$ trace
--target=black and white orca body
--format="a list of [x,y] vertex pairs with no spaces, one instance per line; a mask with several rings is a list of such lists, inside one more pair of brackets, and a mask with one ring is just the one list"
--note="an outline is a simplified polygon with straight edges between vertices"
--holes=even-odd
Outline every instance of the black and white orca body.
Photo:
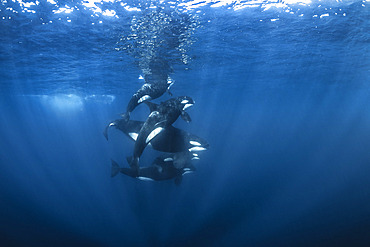
[[146,81],[150,81],[150,83],[148,82],[143,85],[142,86],[131,98],[127,106],[126,112],[123,116],[124,118],[129,119],[130,117],[131,112],[140,104],[147,101],[158,98],[163,95],[166,91],[172,96],[171,92],[169,90],[173,83],[171,79],[170,78],[166,76],[162,78],[158,77],[154,78],[153,80],[153,75],[150,80],[146,78]]
[[194,172],[196,168],[190,164],[185,167],[179,169],[174,166],[172,161],[163,161],[167,159],[158,157],[154,161],[152,166],[140,168],[137,170],[130,168],[121,168],[116,162],[112,160],[111,177],[115,176],[120,172],[126,175],[140,180],[147,181],[160,181],[164,180],[175,179],[175,184],[179,185],[181,183],[183,175]]
[[[209,146],[208,142],[201,138],[195,135],[174,127],[170,125],[161,132],[153,139],[149,143],[151,147],[155,150],[162,152],[172,153],[176,153],[188,151],[194,153],[200,151],[207,150]],[[114,127],[122,132],[128,136],[131,140],[136,141],[137,137],[144,123],[143,121],[138,121],[123,119],[118,119],[108,124],[103,134],[108,141],[108,131],[109,127]]]
[[190,97],[186,96],[180,96],[182,97],[173,98],[163,102],[159,105],[153,103],[147,102],[146,103],[149,107],[151,111],[150,115],[144,123],[138,134],[135,144],[134,149],[132,161],[130,163],[131,168],[135,169],[139,169],[139,159],[145,148],[154,138],[169,126],[173,124],[177,119],[180,115],[186,121],[191,121],[190,116],[184,111],[195,103]]
[[184,152],[171,153],[167,153],[162,155],[158,157],[154,160],[153,165],[159,165],[163,166],[167,164],[171,164],[172,165],[177,169],[188,168],[192,168],[193,166],[191,162],[193,161],[191,160],[198,160],[199,158],[197,153],[193,153],[188,151],[184,151]]
[[108,141],[108,130],[109,128],[114,126],[117,129],[121,131],[133,140],[136,141],[138,134],[144,123],[143,121],[127,120],[129,119],[123,118],[122,119],[118,119],[113,121],[108,124],[104,130],[103,134]]

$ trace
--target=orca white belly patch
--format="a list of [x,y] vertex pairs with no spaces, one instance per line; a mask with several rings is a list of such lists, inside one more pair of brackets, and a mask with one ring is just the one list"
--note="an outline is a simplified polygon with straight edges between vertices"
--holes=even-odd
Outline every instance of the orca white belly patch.
[[157,135],[165,128],[159,127],[158,127],[152,131],[148,136],[146,140],[146,143],[148,143]]
[[185,104],[183,108],[183,110],[185,110],[193,105],[194,104]]
[[143,101],[151,99],[152,98],[148,95],[145,95],[141,97],[138,101],[138,103],[142,103]]
[[146,177],[137,177],[137,179],[144,181],[155,181],[153,179]]
[[193,171],[185,171],[182,175],[193,173]]
[[208,150],[206,148],[197,146],[195,147],[193,147],[189,149],[188,148],[189,152],[194,152]]
[[201,146],[201,143],[200,143],[196,141],[189,141],[190,144],[194,146]]

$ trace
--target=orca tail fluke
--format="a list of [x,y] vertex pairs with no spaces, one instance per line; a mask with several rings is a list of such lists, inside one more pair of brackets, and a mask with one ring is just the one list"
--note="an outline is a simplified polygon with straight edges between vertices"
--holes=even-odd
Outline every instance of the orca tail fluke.
[[114,177],[115,176],[120,172],[120,168],[118,164],[113,160],[111,160],[112,164],[111,171],[111,177]]

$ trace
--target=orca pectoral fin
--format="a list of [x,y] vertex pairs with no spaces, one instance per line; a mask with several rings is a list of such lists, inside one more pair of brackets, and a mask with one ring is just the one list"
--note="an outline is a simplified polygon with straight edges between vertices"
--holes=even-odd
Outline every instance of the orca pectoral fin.
[[190,116],[187,112],[183,111],[181,113],[181,118],[188,123],[190,123],[192,121]]
[[112,164],[111,171],[111,177],[113,177],[117,175],[119,173],[120,169],[119,165],[113,160],[111,160]]
[[156,111],[158,109],[158,105],[154,103],[147,101],[142,102],[144,103],[149,107],[150,111],[151,112]]
[[175,183],[175,185],[179,186],[181,184],[182,180],[182,175],[180,175],[176,177],[174,181]]

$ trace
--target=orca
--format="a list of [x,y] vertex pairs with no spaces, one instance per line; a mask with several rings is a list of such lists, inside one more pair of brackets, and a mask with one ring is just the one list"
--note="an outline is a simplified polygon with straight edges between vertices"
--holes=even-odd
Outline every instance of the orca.
[[111,160],[112,164],[111,171],[111,177],[115,176],[120,172],[128,176],[144,181],[160,181],[174,179],[175,184],[178,185],[181,183],[183,175],[194,172],[196,170],[194,166],[189,163],[185,166],[179,169],[174,166],[173,161],[165,160],[167,158],[158,157],[153,161],[152,166],[146,167],[142,167],[137,170],[130,168],[122,168],[113,160]]
[[172,153],[167,153],[157,157],[154,161],[153,164],[158,164],[165,165],[167,161],[168,162],[172,162],[172,164],[176,169],[180,169],[190,167],[191,165],[191,160],[194,160],[194,158],[198,160],[199,159],[198,154],[193,153],[186,151],[182,152]]
[[[186,151],[195,153],[194,148],[203,148],[204,150],[208,149],[209,145],[207,141],[195,135],[180,129],[174,127],[171,125],[166,128],[153,139],[149,143],[151,147],[155,150],[162,152],[173,153],[177,153]],[[131,140],[136,141],[138,135],[144,123],[143,121],[139,121],[129,120],[121,118],[113,121],[107,125],[103,133],[106,139],[108,140],[108,128],[113,127],[121,131],[131,139]]]
[[146,75],[145,78],[146,83],[142,85],[142,86],[131,98],[127,106],[126,111],[122,116],[124,118],[128,120],[132,111],[140,104],[144,102],[152,100],[158,98],[163,95],[167,91],[172,97],[172,93],[170,92],[170,88],[173,84],[173,81],[166,74],[160,74],[156,76],[150,75],[152,76]]
[[190,116],[184,111],[195,103],[190,97],[186,96],[179,96],[181,97],[172,98],[158,105],[150,102],[145,102],[149,107],[151,112],[147,119],[144,123],[139,132],[135,142],[134,150],[132,159],[130,163],[131,168],[138,170],[139,166],[139,159],[141,155],[146,147],[156,136],[162,132],[176,121],[180,115],[185,121],[190,122],[191,120]]

